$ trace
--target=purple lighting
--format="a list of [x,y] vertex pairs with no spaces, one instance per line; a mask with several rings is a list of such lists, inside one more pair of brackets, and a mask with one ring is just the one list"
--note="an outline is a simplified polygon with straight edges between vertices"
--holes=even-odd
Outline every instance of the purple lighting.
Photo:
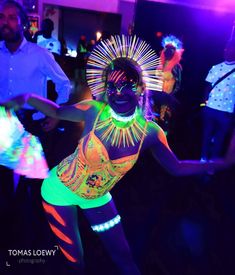
[[224,1],[218,0],[206,0],[208,1],[202,0],[147,0],[147,1],[163,3],[174,4],[186,6],[203,9],[208,9],[223,12],[227,12],[234,13],[235,15],[235,1],[233,0],[222,0]]

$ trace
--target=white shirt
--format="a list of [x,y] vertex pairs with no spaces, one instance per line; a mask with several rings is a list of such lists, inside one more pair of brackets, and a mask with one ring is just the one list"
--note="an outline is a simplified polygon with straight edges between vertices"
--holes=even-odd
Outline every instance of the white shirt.
[[59,55],[61,55],[61,46],[60,42],[56,39],[52,37],[50,38],[44,38],[44,36],[43,35],[39,35],[37,38],[37,44],[40,46],[45,48],[49,50],[50,52],[55,53]]
[[[233,113],[235,104],[235,72],[234,72],[224,79],[212,89],[209,95],[209,98],[207,102],[207,106],[214,109],[231,113]],[[230,71],[235,68],[235,63],[231,63],[223,62],[221,63],[216,65],[212,67],[208,74],[205,81],[209,82],[213,85],[217,80]]]
[[[33,93],[41,96],[47,99],[47,78],[49,77],[55,84],[58,95],[57,102],[58,104],[66,102],[68,99],[71,86],[69,80],[63,71],[54,59],[53,55],[48,50],[41,47],[24,39],[16,52],[12,53],[6,48],[4,40],[0,42],[0,101],[9,99],[11,97],[24,93]],[[26,106],[27,108],[31,108],[30,106]]]

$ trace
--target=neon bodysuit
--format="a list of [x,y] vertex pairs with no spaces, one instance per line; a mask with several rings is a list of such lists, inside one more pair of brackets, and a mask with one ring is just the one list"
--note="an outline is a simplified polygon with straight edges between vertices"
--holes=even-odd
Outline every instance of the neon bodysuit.
[[[80,197],[87,199],[96,199],[106,194],[135,164],[138,158],[139,154],[145,135],[143,135],[137,153],[132,155],[113,160],[110,160],[107,150],[100,139],[95,134],[96,125],[102,112],[102,110],[97,116],[92,130],[85,136],[81,139],[75,152],[63,160],[57,167],[57,175],[63,184]],[[147,121],[144,125],[146,130]]]

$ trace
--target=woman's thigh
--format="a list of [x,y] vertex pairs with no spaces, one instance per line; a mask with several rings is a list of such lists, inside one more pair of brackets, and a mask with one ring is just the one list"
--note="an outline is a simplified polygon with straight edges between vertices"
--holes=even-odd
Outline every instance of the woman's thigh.
[[43,201],[43,206],[50,226],[52,231],[55,235],[60,248],[62,252],[69,261],[76,264],[83,265],[83,250],[79,231],[77,217],[77,207],[72,205],[70,206],[61,206],[53,205]]

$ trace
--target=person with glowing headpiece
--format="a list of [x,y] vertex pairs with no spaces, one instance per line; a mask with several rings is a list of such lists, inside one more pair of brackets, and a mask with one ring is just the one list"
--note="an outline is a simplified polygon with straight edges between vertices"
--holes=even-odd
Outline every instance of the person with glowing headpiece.
[[159,112],[159,118],[155,118],[161,126],[166,130],[168,129],[167,125],[171,116],[172,109],[177,101],[173,96],[179,91],[181,84],[181,77],[182,67],[180,63],[181,58],[184,50],[182,42],[178,38],[173,35],[170,35],[163,38],[162,41],[163,50],[162,50],[160,55],[161,65],[158,69],[162,69],[163,76],[163,80],[162,93],[161,94],[157,93],[152,93],[152,100],[154,105],[157,105],[152,109],[157,108],[156,112]]
[[172,35],[163,38],[162,43],[163,49],[160,56],[161,61],[162,65],[164,81],[163,79],[163,92],[170,94],[175,94],[180,89],[181,79],[181,75],[182,67],[180,63],[182,55],[184,51],[182,42],[179,39]]
[[146,42],[136,37],[112,36],[110,40],[105,40],[95,47],[88,61],[87,79],[94,96],[99,96],[104,101],[90,100],[83,101],[74,105],[61,107],[50,101],[33,94],[16,97],[6,103],[6,106],[15,108],[27,103],[49,116],[72,121],[83,121],[85,125],[83,134],[74,153],[66,158],[50,172],[50,176],[43,182],[42,189],[43,205],[49,221],[50,226],[56,237],[62,252],[71,264],[82,269],[83,263],[83,252],[77,222],[76,207],[80,207],[87,218],[93,230],[98,234],[111,257],[118,267],[121,274],[141,274],[132,258],[121,224],[121,219],[109,192],[135,164],[141,152],[147,149],[151,149],[153,155],[160,164],[171,173],[175,175],[186,175],[204,173],[216,169],[221,169],[229,166],[235,162],[235,140],[231,145],[226,159],[207,163],[202,163],[198,161],[179,161],[169,147],[164,132],[156,123],[146,120],[139,105],[139,96],[144,93],[143,87],[159,90],[162,86],[161,78],[154,73],[159,61],[155,53]]

